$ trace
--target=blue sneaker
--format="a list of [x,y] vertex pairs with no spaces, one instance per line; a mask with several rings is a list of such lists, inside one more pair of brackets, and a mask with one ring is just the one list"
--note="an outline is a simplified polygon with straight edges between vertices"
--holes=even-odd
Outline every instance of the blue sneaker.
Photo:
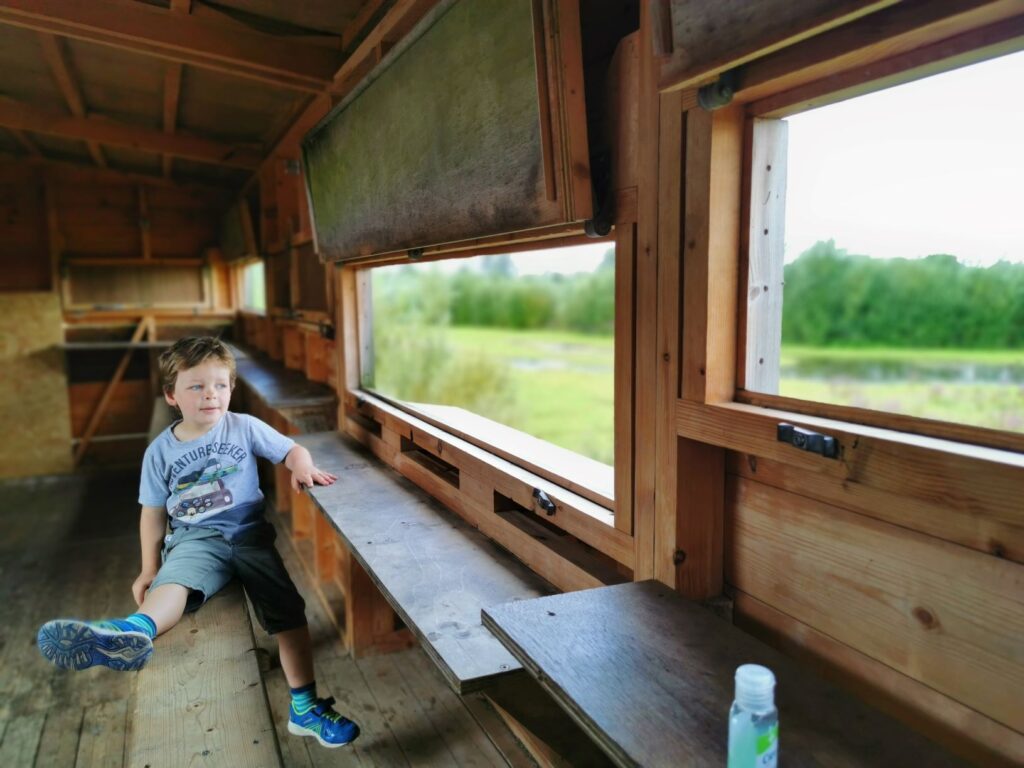
[[360,729],[355,723],[336,712],[332,707],[335,698],[317,699],[315,706],[302,715],[298,714],[293,707],[289,707],[290,716],[288,726],[289,734],[315,737],[322,747],[335,748],[347,745],[356,739],[360,733]]
[[141,669],[145,665],[153,651],[153,642],[146,633],[105,627],[102,622],[87,622],[78,620],[60,619],[47,622],[40,629],[37,636],[37,644],[42,655],[57,666],[64,669],[82,670],[95,665],[103,665],[115,670],[130,671]]

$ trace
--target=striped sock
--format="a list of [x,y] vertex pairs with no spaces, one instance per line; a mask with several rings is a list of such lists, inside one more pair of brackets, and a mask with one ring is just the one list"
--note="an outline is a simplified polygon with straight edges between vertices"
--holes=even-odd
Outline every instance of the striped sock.
[[95,626],[105,629],[114,629],[124,631],[135,631],[144,633],[151,639],[155,638],[157,632],[157,628],[152,618],[145,614],[139,613],[135,613],[121,619],[113,619],[97,622],[93,622]]
[[291,706],[294,712],[298,715],[303,715],[312,709],[316,703],[316,686],[315,681],[307,685],[297,688],[290,689],[291,695]]

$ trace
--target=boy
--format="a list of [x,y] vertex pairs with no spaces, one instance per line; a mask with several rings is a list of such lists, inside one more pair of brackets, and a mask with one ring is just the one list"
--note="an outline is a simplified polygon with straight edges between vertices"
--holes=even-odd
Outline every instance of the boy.
[[[341,747],[359,735],[359,727],[333,710],[333,699],[316,699],[311,643],[303,603],[274,546],[275,529],[263,519],[263,496],[259,488],[255,456],[283,462],[292,471],[291,487],[332,484],[337,477],[316,468],[308,451],[256,418],[227,411],[235,380],[235,362],[231,353],[219,339],[192,337],[179,340],[159,357],[165,401],[179,409],[182,416],[155,439],[145,453],[140,489],[142,569],[131,588],[139,611],[123,619],[92,622],[62,619],[48,622],[39,629],[38,646],[43,655],[59,667],[76,670],[99,664],[118,670],[140,670],[153,651],[153,639],[175,625],[186,610],[195,610],[236,576],[242,581],[261,626],[278,639],[281,665],[292,692],[288,729],[291,734],[315,737],[324,747]],[[167,517],[172,531],[165,538]]]

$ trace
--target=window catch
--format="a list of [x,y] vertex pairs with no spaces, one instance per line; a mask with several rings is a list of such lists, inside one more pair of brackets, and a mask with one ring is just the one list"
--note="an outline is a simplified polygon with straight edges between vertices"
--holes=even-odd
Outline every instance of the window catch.
[[533,497],[537,502],[538,505],[545,511],[548,516],[553,516],[556,512],[557,508],[555,503],[551,499],[545,492],[538,488],[533,488]]
[[791,424],[781,423],[777,425],[777,441],[787,443],[797,448],[808,452],[815,453],[827,458],[837,458],[839,445],[836,438],[797,427]]

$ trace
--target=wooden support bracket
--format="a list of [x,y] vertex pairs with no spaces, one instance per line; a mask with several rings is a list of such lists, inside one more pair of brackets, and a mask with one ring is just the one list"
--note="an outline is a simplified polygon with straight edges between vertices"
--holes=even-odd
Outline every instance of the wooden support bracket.
[[[99,427],[117,387],[122,380],[132,356],[133,350],[129,348],[124,353],[110,381],[105,389],[97,406],[92,415],[76,449],[73,459],[73,465],[77,467]],[[149,327],[149,316],[143,316],[136,327],[130,342],[132,344],[139,342]]]

